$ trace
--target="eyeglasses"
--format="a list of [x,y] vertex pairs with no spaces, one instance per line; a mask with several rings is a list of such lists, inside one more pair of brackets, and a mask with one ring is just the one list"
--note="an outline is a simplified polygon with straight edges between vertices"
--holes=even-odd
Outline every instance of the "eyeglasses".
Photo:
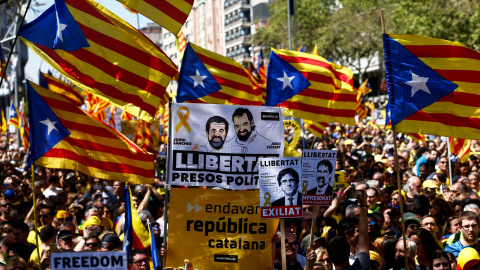
[[98,247],[98,243],[86,243],[85,245],[88,247]]
[[107,210],[103,212],[106,214],[110,214],[112,212],[108,210]]
[[392,198],[392,200],[397,201],[398,201],[398,198]]
[[407,227],[413,230],[418,229],[419,226],[414,224],[412,224]]
[[39,217],[42,218],[46,218],[49,216],[46,214],[40,214]]
[[313,209],[313,207],[304,207],[303,210],[305,213],[307,210],[311,212]]
[[143,263],[148,264],[149,262],[149,260],[148,259],[144,259],[142,260],[134,261],[133,263],[137,265],[137,266],[141,266]]
[[12,207],[12,204],[10,203],[6,203],[8,204],[1,204],[0,206],[5,207],[9,206]]
[[422,185],[417,185],[419,186],[415,186],[418,188],[422,188]]
[[437,223],[431,222],[423,224],[422,223],[422,227],[431,226],[433,227],[437,225],[435,224]]
[[448,162],[446,161],[439,161],[439,163],[440,163],[444,164]]

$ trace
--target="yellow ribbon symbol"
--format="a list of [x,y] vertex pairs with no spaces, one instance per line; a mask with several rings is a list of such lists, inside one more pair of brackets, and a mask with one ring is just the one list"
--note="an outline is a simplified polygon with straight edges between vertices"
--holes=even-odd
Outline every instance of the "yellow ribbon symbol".
[[[186,130],[190,133],[191,129],[187,121],[188,118],[190,113],[188,107],[181,107],[176,111],[180,121],[176,126],[175,128],[177,133],[181,127],[184,126],[185,126]],[[186,111],[185,114],[182,114],[181,110]]]
[[294,136],[290,143],[288,143],[285,139],[285,147],[283,156],[286,157],[294,157],[301,156],[295,149],[295,147],[301,136],[301,130],[300,126],[296,121],[290,120],[285,120],[284,123],[284,128],[292,128],[294,131]]
[[308,185],[308,181],[304,180],[302,183],[302,194],[307,194],[308,190],[307,191]]
[[264,203],[264,207],[270,207],[272,206],[270,200],[271,196],[269,192],[268,192],[264,193],[264,195],[265,202]]

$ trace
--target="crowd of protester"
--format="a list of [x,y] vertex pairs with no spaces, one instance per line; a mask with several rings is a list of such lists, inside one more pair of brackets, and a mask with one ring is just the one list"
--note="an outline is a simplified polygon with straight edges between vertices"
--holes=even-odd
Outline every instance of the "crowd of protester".
[[[395,161],[393,133],[385,131],[374,125],[362,124],[355,126],[333,124],[326,128],[323,136],[315,136],[307,131],[296,147],[300,154],[303,148],[312,149],[337,150],[336,171],[345,171],[345,187],[335,191],[332,206],[315,208],[305,204],[303,217],[299,219],[286,219],[285,248],[287,269],[304,269],[308,261],[313,262],[313,269],[456,269],[458,265],[464,269],[480,269],[474,262],[478,258],[478,243],[480,202],[478,193],[480,189],[478,173],[480,144],[473,140],[469,159],[464,162],[452,155],[448,156],[446,138],[426,135],[424,142],[399,134],[397,139],[398,166]],[[73,251],[105,251],[122,249],[124,198],[125,183],[94,178],[75,171],[35,167],[34,175],[26,163],[26,157],[17,143],[15,135],[1,136],[0,149],[1,196],[0,203],[0,268],[20,269],[50,268],[50,256],[52,252]],[[131,185],[133,203],[146,227],[147,222],[152,223],[160,257],[165,256],[167,251],[163,246],[165,174],[165,145],[161,145],[155,161],[155,185]],[[132,251],[129,261],[129,269],[152,269],[149,249]],[[272,238],[274,249],[274,269],[282,269],[280,234]],[[314,213],[316,217],[313,235],[313,249],[309,249]],[[291,140],[294,133],[286,129],[284,138]],[[38,227],[38,236],[33,221],[36,215]],[[35,196],[37,208],[33,210],[33,192]],[[32,175],[35,182],[35,190],[32,190]],[[402,232],[402,221],[405,225],[405,236]],[[397,178],[402,185],[399,193]],[[401,217],[400,205],[405,213]]]

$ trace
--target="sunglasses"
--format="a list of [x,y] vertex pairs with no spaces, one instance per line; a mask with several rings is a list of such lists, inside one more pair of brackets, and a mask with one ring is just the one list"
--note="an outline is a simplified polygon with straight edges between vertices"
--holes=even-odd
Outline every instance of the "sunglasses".
[[85,245],[88,247],[98,247],[98,243],[86,243]]
[[46,214],[40,214],[39,217],[42,218],[46,218],[49,216]]
[[407,227],[413,230],[418,229],[419,226],[414,224],[412,224]]
[[6,204],[1,204],[0,206],[5,207],[9,206],[12,207],[12,204],[8,203]]

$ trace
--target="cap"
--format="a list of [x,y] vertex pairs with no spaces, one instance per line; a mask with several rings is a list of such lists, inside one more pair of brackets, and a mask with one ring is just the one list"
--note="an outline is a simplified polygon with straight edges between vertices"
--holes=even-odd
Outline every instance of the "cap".
[[375,261],[379,263],[380,264],[381,264],[381,260],[382,261],[380,257],[379,253],[378,253],[374,251],[370,250],[369,252],[370,258],[371,261]]
[[[306,252],[307,248],[309,247],[310,241],[310,236],[311,238],[310,234],[306,236],[305,236],[301,242],[300,245],[301,249]],[[322,238],[314,234],[314,242],[319,240]]]
[[119,237],[115,234],[114,233],[111,233],[104,235],[104,237],[103,237],[101,242],[108,243],[116,241],[117,241],[121,242],[120,241]]
[[12,189],[7,189],[4,194],[4,198],[7,199],[9,199],[10,200],[15,198],[16,194]]
[[436,188],[434,189],[438,188],[438,187],[433,180],[427,180],[423,182],[422,187],[425,188]]
[[[414,214],[410,212],[406,212],[408,213],[404,213],[404,217],[405,221],[411,220],[415,220],[420,224],[421,221],[420,218],[416,217],[415,214]],[[400,222],[402,221],[400,218]]]
[[72,231],[66,230],[61,230],[58,234],[57,239],[61,239],[69,237],[73,237],[75,235],[70,232]]
[[353,144],[353,140],[350,139],[346,139],[348,140],[345,140],[344,144],[347,145],[352,145]]
[[57,219],[62,218],[66,218],[68,216],[68,212],[64,210],[60,210],[56,213],[56,217]]
[[85,223],[83,223],[82,228],[83,229],[84,229],[89,226],[100,226],[101,224],[101,220],[96,216],[93,216],[89,217]]

